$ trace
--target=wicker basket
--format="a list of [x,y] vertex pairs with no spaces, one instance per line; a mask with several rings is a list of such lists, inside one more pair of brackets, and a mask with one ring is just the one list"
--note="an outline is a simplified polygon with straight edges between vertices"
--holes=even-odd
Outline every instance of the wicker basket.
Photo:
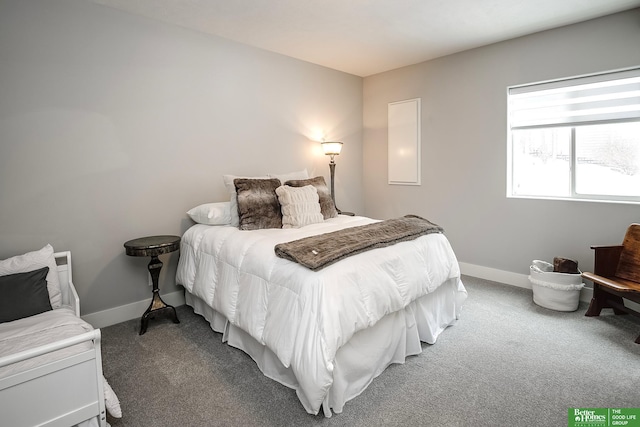
[[557,273],[553,271],[553,265],[547,262],[538,260],[534,260],[530,268],[530,273],[529,280],[532,286],[533,292],[533,301],[538,305],[550,309],[558,311],[573,311],[577,310],[579,304],[580,292],[584,285],[580,274]]

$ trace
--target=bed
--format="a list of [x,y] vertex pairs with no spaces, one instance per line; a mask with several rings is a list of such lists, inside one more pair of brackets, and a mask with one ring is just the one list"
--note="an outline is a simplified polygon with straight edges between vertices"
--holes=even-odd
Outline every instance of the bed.
[[[46,280],[44,290],[47,298],[51,297],[49,308],[36,314],[0,323],[0,410],[3,425],[20,426],[106,426],[106,408],[115,417],[121,417],[118,399],[102,375],[100,329],[94,329],[80,318],[79,300],[72,281],[70,252],[54,252],[48,244],[43,249],[0,262],[0,272],[5,279],[18,276],[29,270],[29,266],[45,267]],[[50,269],[57,280],[55,285],[51,284]],[[26,306],[31,302],[21,301],[15,305]],[[55,287],[56,300],[52,299]]]
[[[214,209],[210,205],[208,219],[189,228],[183,235],[176,279],[184,287],[187,304],[208,321],[214,331],[220,332],[224,341],[250,355],[265,375],[295,390],[302,405],[309,414],[318,414],[322,408],[326,417],[342,412],[345,403],[362,393],[372,381],[392,363],[403,363],[408,356],[422,353],[422,341],[433,345],[444,329],[457,321],[467,294],[460,277],[459,265],[449,242],[443,233],[433,233],[390,246],[359,253],[315,271],[295,262],[275,256],[274,247],[279,244],[378,222],[367,217],[338,215],[293,228],[271,228],[243,230],[233,225],[226,225],[229,214],[220,202]],[[211,217],[226,217],[216,224]],[[238,212],[242,218],[243,208],[238,205]]]

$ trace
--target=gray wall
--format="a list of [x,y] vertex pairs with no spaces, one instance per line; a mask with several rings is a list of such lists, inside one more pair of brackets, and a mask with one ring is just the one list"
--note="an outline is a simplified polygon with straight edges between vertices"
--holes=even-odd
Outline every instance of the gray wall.
[[[365,78],[364,83],[364,135],[363,139],[365,214],[372,217],[389,218],[408,213],[420,214],[443,226],[460,262],[528,275],[528,267],[533,259],[551,260],[555,255],[576,258],[584,271],[593,267],[591,244],[621,243],[626,227],[632,222],[640,222],[640,205],[517,199],[506,199],[506,86],[640,65],[640,8],[635,10],[472,50]],[[418,187],[387,185],[387,103],[417,97],[422,98],[422,185]]]
[[[157,234],[182,234],[191,223],[184,212],[197,204],[228,199],[221,175],[279,173],[303,169],[329,177],[328,161],[316,141],[322,136],[343,141],[345,149],[337,159],[337,200],[341,209],[362,212],[362,82],[361,78],[217,38],[141,18],[78,0],[0,0],[0,260],[51,243],[56,250],[72,250],[74,282],[79,292],[83,315],[150,298],[146,268],[149,259],[126,257],[122,243],[132,238]],[[174,281],[177,253],[160,257],[166,263],[161,278],[161,293],[177,291]]]

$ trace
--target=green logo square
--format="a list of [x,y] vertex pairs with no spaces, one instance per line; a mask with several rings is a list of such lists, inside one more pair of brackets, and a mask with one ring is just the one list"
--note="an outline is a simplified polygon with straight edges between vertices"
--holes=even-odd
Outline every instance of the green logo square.
[[640,408],[570,408],[568,411],[568,427],[615,427],[619,426],[630,427],[640,427]]

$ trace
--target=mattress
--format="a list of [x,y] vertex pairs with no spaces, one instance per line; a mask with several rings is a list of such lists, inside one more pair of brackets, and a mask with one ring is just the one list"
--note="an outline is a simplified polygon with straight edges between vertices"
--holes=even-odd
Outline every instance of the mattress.
[[[90,325],[75,315],[71,308],[63,307],[48,311],[32,316],[0,324],[0,357],[7,356],[26,350],[58,341],[62,339],[76,336],[94,330]],[[58,360],[92,348],[91,342],[84,342],[79,344],[5,366],[0,368],[0,378],[4,378],[19,372],[40,366],[52,361]]]
[[185,232],[181,244],[181,252],[176,279],[189,293],[222,317],[229,327],[247,334],[258,345],[265,347],[283,368],[290,372],[295,384],[286,384],[295,388],[302,404],[308,412],[316,414],[329,399],[334,381],[337,352],[361,332],[372,328],[388,316],[413,310],[413,302],[433,293],[443,284],[447,283],[453,296],[447,300],[449,317],[445,320],[437,319],[436,333],[430,338],[435,342],[438,332],[457,317],[467,292],[461,282],[457,258],[444,234],[431,234],[406,242],[361,253],[314,272],[296,263],[276,257],[274,245],[314,235],[376,222],[371,218],[340,216],[298,229],[274,229],[242,231],[230,226],[195,225]]
[[[59,308],[10,322],[0,323],[0,358],[12,355],[38,347],[56,343],[62,340],[75,337],[94,330],[92,326],[77,316],[72,308],[64,306]],[[93,342],[88,340],[37,356],[0,367],[0,379],[8,378],[16,374],[34,369],[52,362],[58,361],[94,348]],[[106,407],[110,414],[117,418],[121,418],[121,410],[119,401],[106,379],[102,376],[102,381]],[[86,427],[100,424],[97,417],[80,424]],[[68,388],[71,384],[65,384]]]

